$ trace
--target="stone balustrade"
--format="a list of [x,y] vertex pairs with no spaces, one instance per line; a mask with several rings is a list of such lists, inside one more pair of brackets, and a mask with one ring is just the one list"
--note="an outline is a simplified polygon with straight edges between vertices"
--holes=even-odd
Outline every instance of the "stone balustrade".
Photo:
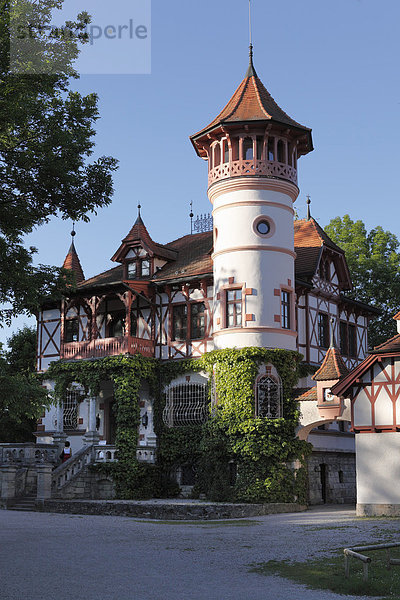
[[117,460],[116,455],[116,447],[113,445],[94,445],[94,457],[93,462],[98,463],[109,462],[113,462]]
[[142,446],[138,448],[137,447],[136,456],[138,461],[153,464],[155,463],[156,453],[156,448],[152,446]]
[[17,466],[27,466],[39,463],[57,464],[59,458],[58,447],[52,444],[45,444],[23,443],[18,444],[6,443],[2,443],[0,446],[0,465],[13,464]]
[[52,476],[52,482],[51,486],[52,492],[58,491],[66,485],[88,465],[92,462],[93,446],[88,446],[81,449],[68,460],[53,471]]

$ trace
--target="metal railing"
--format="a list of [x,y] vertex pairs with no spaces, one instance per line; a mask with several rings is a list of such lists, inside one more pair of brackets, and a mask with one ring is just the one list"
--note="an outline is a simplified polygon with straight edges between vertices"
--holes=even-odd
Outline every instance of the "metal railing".
[[350,557],[354,558],[363,562],[363,578],[364,582],[368,582],[368,565],[371,563],[372,559],[360,553],[361,552],[375,550],[380,550],[387,549],[387,568],[390,569],[392,565],[400,565],[400,559],[391,558],[390,553],[390,548],[400,547],[400,543],[392,543],[390,544],[380,544],[347,548],[344,549],[345,565],[345,577],[350,578]]

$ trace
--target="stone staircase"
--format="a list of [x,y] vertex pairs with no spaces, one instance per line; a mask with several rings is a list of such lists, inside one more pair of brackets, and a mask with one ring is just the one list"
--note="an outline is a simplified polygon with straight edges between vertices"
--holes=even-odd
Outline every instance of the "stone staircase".
[[10,510],[19,511],[28,511],[32,512],[36,510],[36,495],[35,494],[31,495],[27,495],[22,497],[15,498],[11,505],[7,508]]

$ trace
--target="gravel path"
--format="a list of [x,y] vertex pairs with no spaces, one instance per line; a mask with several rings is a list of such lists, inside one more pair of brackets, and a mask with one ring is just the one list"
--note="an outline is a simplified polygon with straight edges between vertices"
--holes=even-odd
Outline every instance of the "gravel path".
[[354,510],[322,507],[302,513],[263,516],[241,521],[184,524],[180,523],[145,522],[123,517],[88,516],[0,511],[0,536],[1,600],[260,600],[331,600],[350,597],[308,589],[277,577],[267,577],[249,572],[249,564],[289,558],[300,560],[320,556],[334,548],[363,543],[379,542],[389,538],[400,542],[400,519],[355,519]]

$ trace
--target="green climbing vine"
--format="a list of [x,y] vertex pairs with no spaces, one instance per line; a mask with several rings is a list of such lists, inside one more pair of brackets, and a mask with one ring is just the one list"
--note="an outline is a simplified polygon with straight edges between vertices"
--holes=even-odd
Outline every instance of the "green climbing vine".
[[59,362],[52,363],[46,374],[46,379],[55,380],[55,387],[54,392],[56,400],[63,398],[68,387],[73,383],[81,384],[85,391],[85,395],[92,394],[96,395],[100,392],[101,381],[112,380],[116,405],[116,416],[117,430],[116,443],[118,462],[98,467],[113,476],[116,486],[116,492],[119,498],[125,499],[146,496],[149,485],[148,481],[154,476],[147,466],[138,462],[136,456],[136,450],[138,443],[138,434],[140,418],[139,395],[140,386],[143,380],[149,382],[151,395],[156,396],[158,392],[158,383],[156,375],[156,362],[138,354],[134,356],[123,356],[109,357],[93,361]]
[[[295,431],[299,416],[296,402],[292,398],[292,390],[300,375],[300,355],[295,352],[277,349],[245,348],[213,351],[195,359],[165,363],[138,355],[110,357],[93,361],[62,362],[52,363],[45,378],[55,380],[55,397],[62,398],[71,382],[81,383],[87,393],[98,394],[102,380],[109,380],[113,382],[116,405],[118,463],[97,466],[114,477],[118,498],[139,498],[178,494],[179,488],[174,480],[175,469],[189,464],[197,475],[193,493],[214,500],[253,502],[304,502],[306,495],[306,471],[304,464],[311,445],[296,438]],[[203,425],[169,428],[164,425],[162,415],[166,400],[164,390],[176,377],[193,372],[203,372],[214,385],[216,401],[211,412],[211,395],[209,420]],[[273,363],[281,379],[283,390],[283,417],[276,419],[255,417],[254,384],[261,364]],[[154,401],[154,428],[158,439],[157,462],[154,467],[136,461],[140,415],[139,390],[143,379],[150,385],[150,393]]]

